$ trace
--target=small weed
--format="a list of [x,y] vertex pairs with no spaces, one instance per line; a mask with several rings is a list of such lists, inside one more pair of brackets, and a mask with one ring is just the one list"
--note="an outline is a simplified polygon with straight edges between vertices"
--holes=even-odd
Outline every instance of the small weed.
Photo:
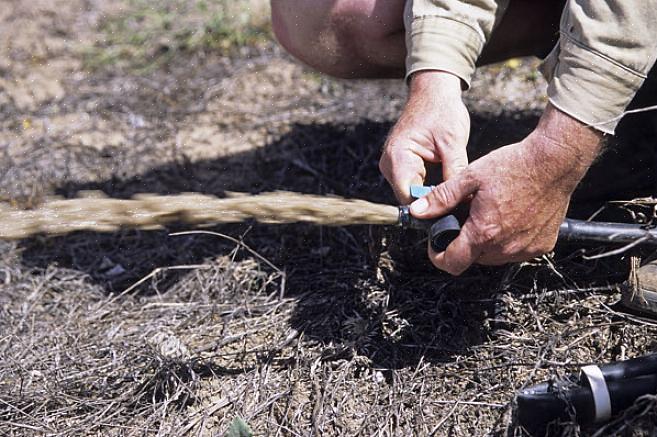
[[178,54],[202,51],[212,51],[227,55],[244,46],[253,46],[268,40],[271,34],[267,4],[264,0],[200,0],[193,2],[185,2],[181,0],[168,0],[154,4],[143,0],[131,0],[127,9],[121,14],[109,17],[101,23],[100,28],[103,38],[82,52],[85,67],[90,70],[96,70],[110,66],[127,68],[144,73],[167,63]]
[[531,82],[534,83],[535,83],[539,80],[540,76],[540,72],[537,70],[532,70],[526,75],[526,79]]
[[248,425],[244,420],[239,417],[235,417],[235,418],[232,422],[226,435],[228,437],[252,437],[253,433]]

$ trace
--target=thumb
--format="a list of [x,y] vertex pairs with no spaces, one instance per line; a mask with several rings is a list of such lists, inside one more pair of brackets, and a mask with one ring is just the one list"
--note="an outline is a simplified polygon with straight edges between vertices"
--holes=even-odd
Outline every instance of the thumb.
[[454,177],[463,171],[468,165],[468,158],[466,146],[453,145],[449,144],[439,148],[442,166],[442,172],[443,180],[448,180]]
[[429,194],[413,202],[410,206],[410,210],[413,216],[420,218],[430,218],[442,216],[446,214],[477,191],[478,187],[478,182],[474,179],[465,171],[433,188]]

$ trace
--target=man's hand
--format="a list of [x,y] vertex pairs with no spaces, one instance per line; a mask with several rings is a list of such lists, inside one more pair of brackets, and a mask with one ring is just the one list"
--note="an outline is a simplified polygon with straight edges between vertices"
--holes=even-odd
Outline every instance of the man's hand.
[[447,180],[457,174],[467,166],[468,162],[466,149],[469,133],[470,123],[469,116],[461,97],[461,81],[458,77],[446,72],[436,71],[427,71],[414,74],[411,79],[409,97],[403,112],[390,134],[384,146],[379,166],[381,171],[390,184],[400,202],[406,204],[411,201],[409,190],[410,185],[423,183],[427,175],[425,163],[442,163],[443,173],[443,180]]
[[429,256],[435,266],[457,276],[474,263],[496,265],[527,260],[552,250],[556,242],[559,226],[565,216],[571,194],[599,152],[601,145],[601,134],[549,105],[535,130],[521,142],[500,148],[473,162],[467,169],[438,186],[426,197],[415,201],[411,206],[411,213],[418,218],[432,218],[442,216],[472,196],[469,217],[464,224],[458,238],[451,243],[444,253],[436,253],[429,249]]

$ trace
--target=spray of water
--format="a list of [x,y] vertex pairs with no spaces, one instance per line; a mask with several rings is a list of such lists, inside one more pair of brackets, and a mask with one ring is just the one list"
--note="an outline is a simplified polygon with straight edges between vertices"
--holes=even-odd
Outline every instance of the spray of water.
[[399,212],[397,207],[360,200],[277,191],[255,195],[233,193],[226,198],[190,193],[166,196],[150,194],[142,194],[129,199],[108,198],[98,192],[84,192],[79,198],[71,199],[50,198],[39,207],[31,210],[24,210],[0,204],[0,239],[16,239],[28,237],[35,234],[49,234],[54,235],[83,230],[106,232],[125,227],[144,229],[156,229],[170,223],[181,222],[197,225],[209,225],[219,223],[233,223],[251,219],[264,223],[282,223],[305,222],[333,226],[362,224],[389,225],[397,223]]

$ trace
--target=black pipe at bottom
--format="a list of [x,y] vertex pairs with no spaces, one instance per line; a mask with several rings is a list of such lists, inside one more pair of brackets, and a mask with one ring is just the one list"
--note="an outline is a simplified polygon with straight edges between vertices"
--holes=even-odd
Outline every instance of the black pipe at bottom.
[[[517,418],[521,426],[533,435],[544,435],[549,424],[558,420],[563,421],[575,420],[578,424],[587,424],[595,421],[595,406],[593,394],[586,378],[582,377],[578,384],[545,382],[525,389],[517,394]],[[604,378],[611,403],[611,411],[614,415],[629,407],[641,396],[648,394],[657,394],[657,354],[652,354],[647,356],[599,366],[601,372]]]

